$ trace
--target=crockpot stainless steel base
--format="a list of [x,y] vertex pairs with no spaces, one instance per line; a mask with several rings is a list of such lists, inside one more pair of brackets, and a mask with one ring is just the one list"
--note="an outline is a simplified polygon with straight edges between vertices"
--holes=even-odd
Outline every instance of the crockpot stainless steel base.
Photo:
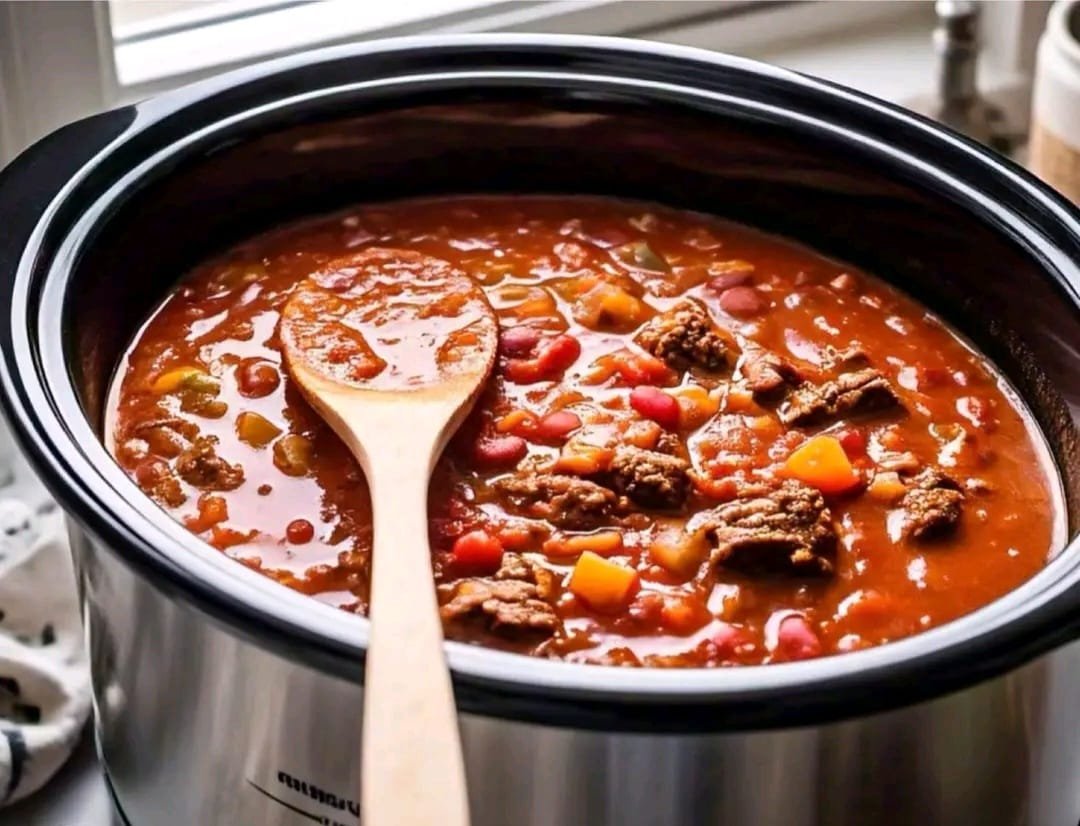
[[[1080,737],[1076,737],[1080,644],[1074,643],[1004,676],[937,700],[850,721],[794,729],[694,736],[602,732],[537,725],[464,714],[460,717],[475,826],[673,826],[738,823],[760,826],[910,826],[914,824],[1071,824],[1080,806]],[[309,822],[354,826],[358,821],[360,687],[264,650],[209,622],[191,607],[169,599],[102,549],[87,541],[79,551],[92,649],[99,744],[116,794],[132,824],[171,826],[210,824],[297,826]]]
[[1080,220],[1075,209],[1008,162],[913,115],[838,87],[751,62],[668,46],[591,38],[480,36],[353,45],[274,61],[73,125],[42,141],[0,175],[0,293],[12,297],[0,317],[0,400],[26,453],[71,518],[92,660],[98,739],[118,802],[134,826],[355,824],[365,621],[283,588],[198,541],[143,496],[101,446],[102,409],[113,368],[136,327],[188,267],[244,236],[287,220],[356,202],[444,192],[580,192],[644,198],[715,213],[784,234],[885,277],[926,302],[994,359],[1032,409],[1061,473],[1066,502],[1060,552],[1029,583],[965,618],[895,644],[819,660],[764,667],[677,670],[586,667],[448,643],[476,826],[716,824],[734,822],[767,826],[956,826],[1076,826],[1080,815],[1080,546],[1075,539],[1080,506]]

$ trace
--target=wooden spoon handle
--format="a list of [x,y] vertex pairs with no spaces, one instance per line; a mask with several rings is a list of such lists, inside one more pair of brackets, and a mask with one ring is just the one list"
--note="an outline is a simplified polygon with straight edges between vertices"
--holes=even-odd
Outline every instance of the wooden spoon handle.
[[432,576],[427,521],[427,453],[407,449],[400,452],[384,451],[369,456],[369,475],[375,529],[371,591],[372,631],[367,653],[362,748],[361,800],[364,826],[469,826],[469,816],[464,767],[453,692],[442,646],[443,638]]

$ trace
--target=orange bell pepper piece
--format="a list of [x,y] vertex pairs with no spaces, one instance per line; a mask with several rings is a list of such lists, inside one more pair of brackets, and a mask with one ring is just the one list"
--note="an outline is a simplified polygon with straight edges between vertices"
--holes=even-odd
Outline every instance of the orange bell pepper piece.
[[860,479],[847,456],[840,442],[834,436],[820,435],[809,439],[789,456],[784,467],[787,475],[818,489],[825,493],[840,493],[850,489],[859,483]]
[[640,587],[639,573],[627,566],[608,560],[590,551],[585,551],[579,558],[571,575],[569,589],[580,599],[597,611],[613,613],[623,609]]

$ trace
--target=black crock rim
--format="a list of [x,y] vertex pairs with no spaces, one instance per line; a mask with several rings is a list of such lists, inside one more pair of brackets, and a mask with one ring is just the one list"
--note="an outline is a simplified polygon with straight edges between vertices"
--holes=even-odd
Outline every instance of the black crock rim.
[[[443,78],[544,78],[591,87],[673,89],[683,95],[766,109],[720,81],[757,79],[805,101],[802,112],[771,112],[774,117],[805,118],[812,105],[821,124],[942,186],[1024,246],[1080,309],[1080,213],[1015,165],[927,120],[863,94],[771,66],[701,50],[613,38],[542,35],[463,35],[395,39],[325,49],[241,69],[141,103],[130,126],[84,166],[54,199],[36,227],[14,275],[11,311],[3,318],[0,374],[5,410],[23,449],[65,509],[91,534],[171,597],[182,599],[226,627],[269,650],[351,680],[360,674],[368,624],[271,582],[204,545],[147,500],[111,460],[85,420],[65,369],[60,314],[65,276],[117,188],[137,173],[120,160],[112,172],[107,169],[124,147],[195,104],[215,98],[224,113],[204,126],[208,131],[253,112],[228,108],[229,94],[298,69],[344,59],[375,64],[388,57],[430,61],[439,55],[454,56],[454,67],[437,74]],[[456,643],[446,645],[462,711],[548,724],[638,731],[713,731],[810,724],[898,707],[971,685],[1017,667],[1080,633],[1080,542],[1073,540],[1046,568],[1014,592],[955,622],[886,646],[807,662],[732,669],[664,670],[604,668],[530,658]],[[1023,192],[1025,209],[1007,208],[958,177],[904,151],[922,141],[929,141],[952,162]],[[72,195],[92,174],[116,174],[106,192],[69,227],[59,223]],[[51,231],[64,237],[41,285],[35,285],[43,241]],[[151,157],[155,165],[181,150],[183,140]],[[427,75],[395,74],[397,85],[422,82]],[[858,122],[890,136],[890,145],[859,128]],[[699,73],[711,72],[717,88],[706,88]],[[673,78],[699,72],[695,85]],[[327,92],[307,88],[297,99]]]

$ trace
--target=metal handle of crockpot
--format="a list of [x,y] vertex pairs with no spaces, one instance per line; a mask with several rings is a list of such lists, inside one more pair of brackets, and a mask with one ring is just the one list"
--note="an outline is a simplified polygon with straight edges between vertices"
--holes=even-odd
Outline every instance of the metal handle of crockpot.
[[44,212],[65,186],[106,147],[129,128],[135,119],[136,111],[133,106],[98,114],[62,127],[34,144],[0,170],[0,227],[4,227],[0,239],[0,272],[8,272],[18,265],[28,240]]

